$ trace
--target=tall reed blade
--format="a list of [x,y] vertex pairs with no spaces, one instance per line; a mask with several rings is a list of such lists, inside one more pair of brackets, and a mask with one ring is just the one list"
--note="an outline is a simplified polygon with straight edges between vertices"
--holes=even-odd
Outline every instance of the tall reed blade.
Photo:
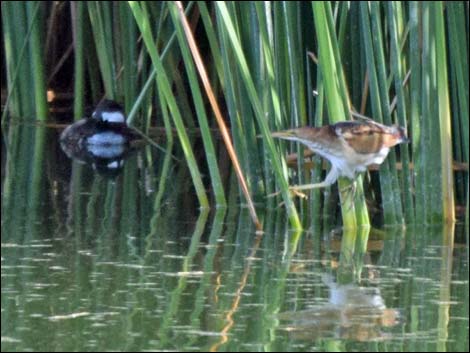
[[149,21],[149,15],[143,6],[135,2],[130,2],[130,6],[143,37],[147,49],[151,57],[154,66],[157,72],[157,79],[161,88],[172,115],[177,131],[188,165],[193,181],[200,204],[201,208],[208,208],[209,204],[200,173],[183,121],[182,117],[171,88],[168,76],[164,68],[156,47],[153,38]]
[[[333,30],[331,9],[324,3],[316,2],[312,4],[317,35],[318,45],[319,66],[324,79],[325,93],[330,122],[332,123],[345,120],[349,117],[349,103],[347,99],[348,94],[345,91],[344,75],[339,56],[339,52]],[[343,226],[352,229],[362,225],[370,225],[367,209],[363,195],[362,184],[362,178],[359,178],[357,182],[359,186],[354,199],[348,196],[346,192],[340,192],[342,203]],[[345,190],[351,187],[351,182],[341,178],[338,183],[339,190]]]

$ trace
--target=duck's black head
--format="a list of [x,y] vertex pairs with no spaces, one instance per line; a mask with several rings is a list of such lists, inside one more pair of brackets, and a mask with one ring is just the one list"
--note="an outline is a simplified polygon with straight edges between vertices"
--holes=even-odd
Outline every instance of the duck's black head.
[[98,120],[106,122],[117,123],[125,123],[126,119],[122,106],[118,103],[114,101],[106,99],[99,103],[92,115],[92,118]]

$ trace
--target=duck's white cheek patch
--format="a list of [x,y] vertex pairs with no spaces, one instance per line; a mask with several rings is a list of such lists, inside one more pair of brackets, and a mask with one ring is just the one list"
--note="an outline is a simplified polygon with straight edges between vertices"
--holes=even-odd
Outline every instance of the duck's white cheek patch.
[[123,123],[125,122],[125,118],[123,114],[120,112],[103,112],[102,115],[102,120],[105,121],[112,122]]

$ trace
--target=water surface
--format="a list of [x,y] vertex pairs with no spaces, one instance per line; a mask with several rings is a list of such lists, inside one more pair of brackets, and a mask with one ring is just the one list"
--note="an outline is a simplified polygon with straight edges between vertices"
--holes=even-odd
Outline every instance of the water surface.
[[[301,234],[290,232],[284,209],[258,209],[267,231],[257,236],[246,210],[239,207],[203,212],[198,209],[187,170],[175,163],[162,175],[166,158],[147,148],[136,152],[126,161],[121,174],[110,178],[99,174],[90,167],[71,162],[57,149],[51,132],[48,157],[40,163],[42,179],[39,191],[31,188],[37,167],[22,149],[16,152],[24,158],[7,155],[2,172],[2,351],[138,351],[155,350],[188,351],[468,351],[468,250],[461,227],[440,227],[412,226],[350,233],[334,228],[307,231]],[[227,187],[232,198],[238,198],[237,186],[231,182]]]

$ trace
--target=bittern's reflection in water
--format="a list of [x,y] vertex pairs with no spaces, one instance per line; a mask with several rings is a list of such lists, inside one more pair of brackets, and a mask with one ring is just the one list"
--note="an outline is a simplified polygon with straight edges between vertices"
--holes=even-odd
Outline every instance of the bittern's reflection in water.
[[297,339],[313,340],[326,337],[331,338],[350,339],[359,341],[382,340],[388,336],[382,331],[382,327],[390,327],[398,324],[398,311],[386,307],[378,289],[370,287],[362,287],[352,284],[343,285],[333,282],[329,276],[324,276],[323,281],[328,287],[330,292],[328,302],[321,305],[315,305],[306,310],[294,312],[286,312],[279,314],[278,319],[291,322],[280,327]]

